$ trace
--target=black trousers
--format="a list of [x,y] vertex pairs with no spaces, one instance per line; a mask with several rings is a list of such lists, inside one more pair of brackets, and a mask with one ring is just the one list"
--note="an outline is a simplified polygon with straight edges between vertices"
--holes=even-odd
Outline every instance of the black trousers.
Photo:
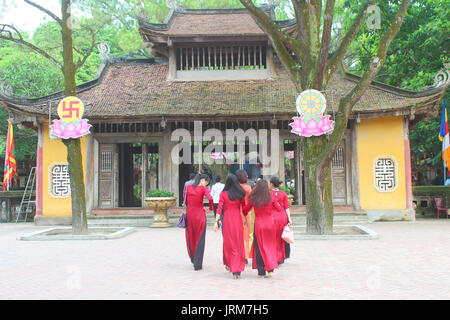
[[[266,274],[265,268],[264,261],[260,252],[257,240],[256,234],[255,233],[253,239],[254,243],[254,247],[256,259],[256,263],[258,272],[258,275],[263,276],[267,275]],[[268,271],[270,272],[274,271],[272,270]]]
[[194,266],[194,270],[201,270],[203,261],[205,246],[206,228],[206,224],[205,227],[199,240],[195,251],[195,255],[192,254],[192,250],[189,242],[190,256],[191,262],[192,262]]

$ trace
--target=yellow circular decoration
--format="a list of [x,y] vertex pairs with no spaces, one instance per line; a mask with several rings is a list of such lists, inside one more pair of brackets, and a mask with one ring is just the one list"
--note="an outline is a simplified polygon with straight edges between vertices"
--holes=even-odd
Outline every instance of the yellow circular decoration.
[[316,90],[311,89],[302,92],[298,97],[296,102],[297,110],[299,113],[309,117],[322,114],[326,111],[326,100],[323,94]]
[[84,105],[82,101],[78,98],[76,97],[66,97],[59,103],[58,108],[58,114],[60,118],[61,119],[66,122],[75,122],[81,119],[83,115],[84,111]]

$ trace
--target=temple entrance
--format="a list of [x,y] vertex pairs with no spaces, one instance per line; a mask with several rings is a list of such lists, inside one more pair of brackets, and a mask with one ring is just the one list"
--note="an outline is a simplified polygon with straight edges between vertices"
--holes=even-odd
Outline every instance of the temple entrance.
[[118,170],[119,184],[118,182],[119,207],[141,207],[142,187],[142,147],[141,143],[137,143],[133,144],[129,143],[117,144],[118,148],[118,160],[119,158]]
[[151,142],[145,143],[138,142],[134,143],[100,144],[99,161],[99,208],[105,209],[120,208],[141,208],[145,207],[144,202],[145,195],[149,189],[159,189],[159,145],[155,142]]

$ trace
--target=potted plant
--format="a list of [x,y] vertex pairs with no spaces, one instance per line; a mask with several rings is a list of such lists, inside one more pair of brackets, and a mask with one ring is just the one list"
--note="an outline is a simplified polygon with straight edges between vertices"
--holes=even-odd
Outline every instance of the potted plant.
[[173,224],[169,223],[168,214],[168,209],[175,206],[177,201],[176,197],[174,197],[174,193],[169,191],[156,189],[154,190],[149,190],[146,194],[145,200],[146,207],[150,208],[154,210],[154,217],[152,225],[149,227],[154,227],[158,228],[169,227],[173,226]]
[[283,191],[288,195],[288,199],[289,205],[290,207],[292,204],[294,199],[294,195],[291,193],[293,193],[291,189],[292,188],[290,188],[286,186],[281,186],[280,185],[279,190]]

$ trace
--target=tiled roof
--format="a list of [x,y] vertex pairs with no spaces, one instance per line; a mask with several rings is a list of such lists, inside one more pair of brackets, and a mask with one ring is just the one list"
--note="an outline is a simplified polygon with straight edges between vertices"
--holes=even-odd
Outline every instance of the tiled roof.
[[[79,96],[86,105],[85,117],[92,119],[133,118],[159,116],[165,115],[169,118],[227,116],[247,117],[253,115],[271,115],[275,114],[291,116],[296,113],[295,102],[298,93],[289,77],[281,66],[277,66],[275,77],[266,80],[232,81],[167,81],[168,73],[168,64],[146,63],[122,63],[106,66],[99,78],[79,87]],[[428,93],[415,93],[381,85],[370,87],[353,109],[353,113],[390,112],[413,106],[417,108],[425,105],[436,104],[442,94],[442,90],[433,90]],[[339,100],[355,85],[354,81],[345,78],[337,71],[331,79],[326,93],[329,113],[338,107]],[[52,99],[56,102],[63,94],[59,93],[47,98],[18,100],[3,98],[12,109],[33,114],[48,115],[48,101]],[[52,111],[56,114],[56,106]]]
[[[246,9],[205,9],[201,10],[189,9],[182,9],[178,10],[172,10],[164,23],[149,23],[140,17],[139,22],[141,32],[148,32],[153,35],[157,35],[175,37],[205,36],[223,36],[227,35],[252,36],[265,36],[264,32],[256,23]],[[271,8],[264,6],[261,8],[270,15]],[[287,23],[285,21],[280,23]]]
[[174,17],[169,29],[167,30],[161,31],[161,33],[171,36],[191,36],[214,35],[264,35],[263,30],[257,25],[249,14],[205,14],[193,15],[181,14]]

